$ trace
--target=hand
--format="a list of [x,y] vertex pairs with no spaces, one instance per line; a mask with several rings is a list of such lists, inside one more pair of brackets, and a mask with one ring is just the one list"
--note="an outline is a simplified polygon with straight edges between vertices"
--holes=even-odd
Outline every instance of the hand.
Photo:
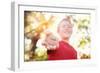
[[44,41],[45,47],[49,50],[53,50],[57,49],[58,45],[59,47],[59,42],[57,37],[55,36],[50,32],[48,33],[46,33],[45,43]]

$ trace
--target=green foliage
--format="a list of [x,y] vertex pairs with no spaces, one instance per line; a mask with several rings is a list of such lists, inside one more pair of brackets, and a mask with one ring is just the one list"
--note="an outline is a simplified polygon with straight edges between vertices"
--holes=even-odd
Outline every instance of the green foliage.
[[47,49],[45,48],[36,48],[35,53],[35,55],[34,60],[39,61],[47,60],[48,56],[47,53]]

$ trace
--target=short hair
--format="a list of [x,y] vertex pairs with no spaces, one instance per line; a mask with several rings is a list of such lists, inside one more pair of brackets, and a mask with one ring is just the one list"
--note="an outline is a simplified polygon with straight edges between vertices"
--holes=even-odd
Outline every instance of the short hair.
[[71,16],[67,16],[61,20],[60,23],[63,21],[67,21],[71,24],[72,24],[71,20]]
[[66,21],[70,23],[71,24],[72,24],[71,17],[71,16],[67,16],[61,20],[59,24],[58,23],[57,31],[58,33],[59,25],[60,27],[61,22]]

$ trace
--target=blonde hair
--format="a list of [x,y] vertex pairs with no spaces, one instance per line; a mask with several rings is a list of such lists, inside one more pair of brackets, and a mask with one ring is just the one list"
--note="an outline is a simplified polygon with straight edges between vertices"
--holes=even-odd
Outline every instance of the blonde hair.
[[72,16],[66,16],[66,17],[62,19],[58,25],[57,29],[57,33],[58,32],[60,25],[63,21],[66,21],[70,23],[71,24],[72,24],[71,17]]
[[67,21],[71,24],[72,24],[71,17],[72,16],[67,16],[61,20],[60,23],[63,21]]

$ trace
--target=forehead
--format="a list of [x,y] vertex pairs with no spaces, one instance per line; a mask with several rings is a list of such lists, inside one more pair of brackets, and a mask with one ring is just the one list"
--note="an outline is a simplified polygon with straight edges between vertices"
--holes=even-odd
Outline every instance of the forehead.
[[66,19],[62,20],[59,25],[60,26],[73,26],[70,20],[64,20]]

